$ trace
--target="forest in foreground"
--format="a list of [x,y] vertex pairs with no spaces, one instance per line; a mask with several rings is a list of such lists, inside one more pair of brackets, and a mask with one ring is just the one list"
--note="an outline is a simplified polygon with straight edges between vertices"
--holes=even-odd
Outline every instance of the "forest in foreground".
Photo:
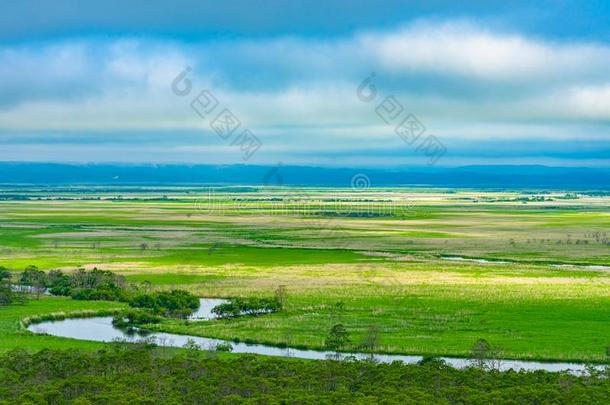
[[475,367],[459,370],[432,359],[416,365],[405,365],[401,363],[379,364],[364,362],[311,361],[250,356],[220,355],[214,352],[187,351],[179,355],[154,346],[114,343],[99,351],[63,350],[44,350],[33,354],[17,349],[0,356],[0,404],[34,404],[41,403],[64,404],[157,404],[234,403],[271,404],[290,403],[294,404],[373,403],[396,404],[414,403],[457,404],[523,403],[594,404],[604,403],[610,396],[610,382],[607,371],[585,377],[565,373],[497,371],[486,371]]

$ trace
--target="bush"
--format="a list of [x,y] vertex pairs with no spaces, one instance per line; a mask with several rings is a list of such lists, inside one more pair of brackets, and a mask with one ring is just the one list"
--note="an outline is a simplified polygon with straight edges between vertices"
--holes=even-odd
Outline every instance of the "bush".
[[218,343],[215,348],[216,351],[225,352],[231,352],[233,351],[233,347],[230,343],[226,342],[227,343]]
[[14,300],[14,294],[11,288],[11,285],[7,283],[4,283],[0,284],[0,306],[3,306],[11,304]]
[[142,293],[135,296],[128,302],[130,306],[136,308],[144,308],[166,316],[181,318],[186,318],[199,308],[200,303],[199,298],[188,292],[181,290],[173,290],[168,292],[164,291],[151,293],[150,294]]
[[20,280],[20,284],[33,287],[40,289],[44,289],[46,287],[48,282],[46,273],[44,271],[40,270],[35,266],[30,265],[29,264],[21,275]]
[[231,318],[248,315],[256,315],[276,312],[281,309],[281,305],[277,298],[234,298],[227,303],[221,304],[213,308],[212,312],[220,318]]
[[10,280],[12,275],[11,274],[11,273],[6,267],[2,266],[0,266],[0,282],[1,282],[5,280]]
[[83,269],[78,269],[77,271],[70,275],[70,286],[74,288],[91,289],[98,289],[111,288],[124,289],[126,285],[124,277],[113,273],[110,271],[106,271],[95,268],[89,272]]
[[47,273],[38,269],[34,266],[28,266],[21,276],[20,283],[41,290],[47,287],[52,295],[70,296],[74,299],[81,300],[126,300],[124,289],[125,283],[123,277],[115,274],[109,271],[100,270],[96,268],[90,271],[79,269],[75,272],[71,274],[66,274],[59,270],[52,270]]
[[82,289],[79,288],[70,290],[70,295],[73,299],[80,300],[96,300],[117,301],[121,301],[125,300],[125,295],[123,291],[117,288],[111,288],[105,287],[107,288],[87,289],[88,288]]
[[60,270],[51,270],[47,275],[47,285],[49,288],[51,293],[57,295],[70,295],[71,283],[71,279],[69,275],[65,274]]

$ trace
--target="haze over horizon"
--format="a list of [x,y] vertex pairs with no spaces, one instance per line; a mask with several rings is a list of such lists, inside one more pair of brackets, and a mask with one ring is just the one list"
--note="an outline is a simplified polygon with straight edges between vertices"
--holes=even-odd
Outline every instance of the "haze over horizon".
[[[272,13],[251,12],[255,6],[243,1],[213,2],[179,1],[154,7],[143,1],[98,3],[62,0],[51,3],[26,1],[4,5],[0,27],[0,161],[222,164],[287,165],[400,168],[433,164],[437,167],[520,164],[572,167],[610,167],[610,141],[610,4],[603,2],[516,2],[519,6],[492,1],[482,4],[435,1],[427,3],[388,1],[332,1],[316,7],[307,2],[267,2]],[[426,128],[417,141],[397,135],[395,122],[385,123],[377,108],[389,95],[394,98],[398,122],[410,114]],[[240,123],[233,135],[219,135],[209,124],[226,107]],[[204,120],[190,105],[202,90],[206,89],[219,104]],[[433,134],[445,151],[432,160],[420,142]],[[376,98],[369,102],[357,89],[371,73]],[[260,145],[249,150],[238,137],[247,129]],[[174,79],[187,69],[191,90],[181,95],[185,82]]]

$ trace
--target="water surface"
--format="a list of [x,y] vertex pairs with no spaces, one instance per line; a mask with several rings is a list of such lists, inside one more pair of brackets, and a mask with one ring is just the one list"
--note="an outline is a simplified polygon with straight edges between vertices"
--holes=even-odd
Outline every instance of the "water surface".
[[200,302],[200,306],[198,310],[189,317],[190,320],[209,320],[217,318],[212,312],[212,310],[215,306],[229,302],[228,300],[222,299],[203,298],[199,300]]
[[[138,342],[145,338],[152,340],[157,344],[161,346],[182,347],[190,340],[194,341],[204,349],[214,349],[219,344],[228,343],[232,345],[234,353],[254,354],[318,360],[324,360],[338,357],[337,353],[328,351],[307,350],[291,348],[281,348],[260,344],[253,344],[237,343],[225,340],[160,332],[136,333],[129,333],[112,325],[112,317],[90,317],[50,321],[29,325],[28,330],[35,333],[45,333],[53,336],[101,342],[110,342],[114,340],[122,340],[130,342]],[[586,368],[584,364],[576,363],[543,362],[518,360],[500,360],[498,369],[503,370],[524,370],[531,371],[542,370],[555,372],[562,371],[568,371],[575,374],[586,373]],[[422,356],[412,355],[376,354],[372,355],[367,353],[342,353],[339,357],[344,357],[352,356],[361,360],[374,358],[377,362],[388,363],[398,361],[408,364],[416,363],[422,360]],[[193,319],[199,319],[203,322],[207,319],[214,319],[210,309],[226,300],[210,299],[202,299],[202,306]],[[463,358],[439,357],[455,368],[463,368],[471,365],[471,360]]]

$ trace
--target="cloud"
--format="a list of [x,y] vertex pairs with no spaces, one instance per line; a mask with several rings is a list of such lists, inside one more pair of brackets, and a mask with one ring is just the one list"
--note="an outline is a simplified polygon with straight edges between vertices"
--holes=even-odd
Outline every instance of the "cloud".
[[[0,84],[5,91],[0,95],[0,143],[9,144],[13,153],[20,153],[19,135],[28,148],[41,148],[48,133],[48,154],[56,154],[62,139],[72,152],[94,145],[96,135],[106,154],[114,142],[124,152],[130,133],[138,133],[131,143],[152,160],[166,152],[174,162],[182,154],[202,159],[240,158],[191,110],[189,103],[199,90],[208,89],[217,97],[222,108],[229,108],[266,144],[259,156],[281,161],[282,150],[286,159],[324,161],[324,151],[332,151],[339,161],[361,161],[366,149],[371,156],[389,148],[404,148],[391,126],[385,125],[375,113],[375,107],[385,96],[394,95],[408,113],[415,114],[431,132],[448,144],[461,140],[484,139],[494,142],[507,139],[558,142],[579,140],[610,141],[608,126],[610,119],[610,47],[596,43],[551,42],[512,33],[494,32],[463,21],[438,24],[424,21],[395,30],[367,32],[331,39],[286,37],[253,39],[222,39],[193,42],[145,38],[85,38],[0,46]],[[356,98],[356,88],[369,72],[376,71],[377,101],[367,104]],[[177,97],[170,89],[173,79],[188,65],[194,91],[187,97]],[[217,157],[195,152],[201,149],[216,151]],[[543,152],[544,144],[532,142],[528,146]],[[159,133],[167,133],[170,138],[159,141]],[[198,141],[192,131],[201,131],[202,139]]]
[[410,72],[419,71],[462,76],[470,79],[490,81],[512,81],[535,82],[541,80],[577,80],[608,79],[607,67],[610,62],[610,49],[606,46],[593,43],[572,44],[568,43],[555,43],[528,38],[517,34],[496,33],[479,28],[470,23],[463,22],[438,24],[415,24],[394,33],[369,34],[362,37],[363,45],[378,57],[384,67],[395,72]]

